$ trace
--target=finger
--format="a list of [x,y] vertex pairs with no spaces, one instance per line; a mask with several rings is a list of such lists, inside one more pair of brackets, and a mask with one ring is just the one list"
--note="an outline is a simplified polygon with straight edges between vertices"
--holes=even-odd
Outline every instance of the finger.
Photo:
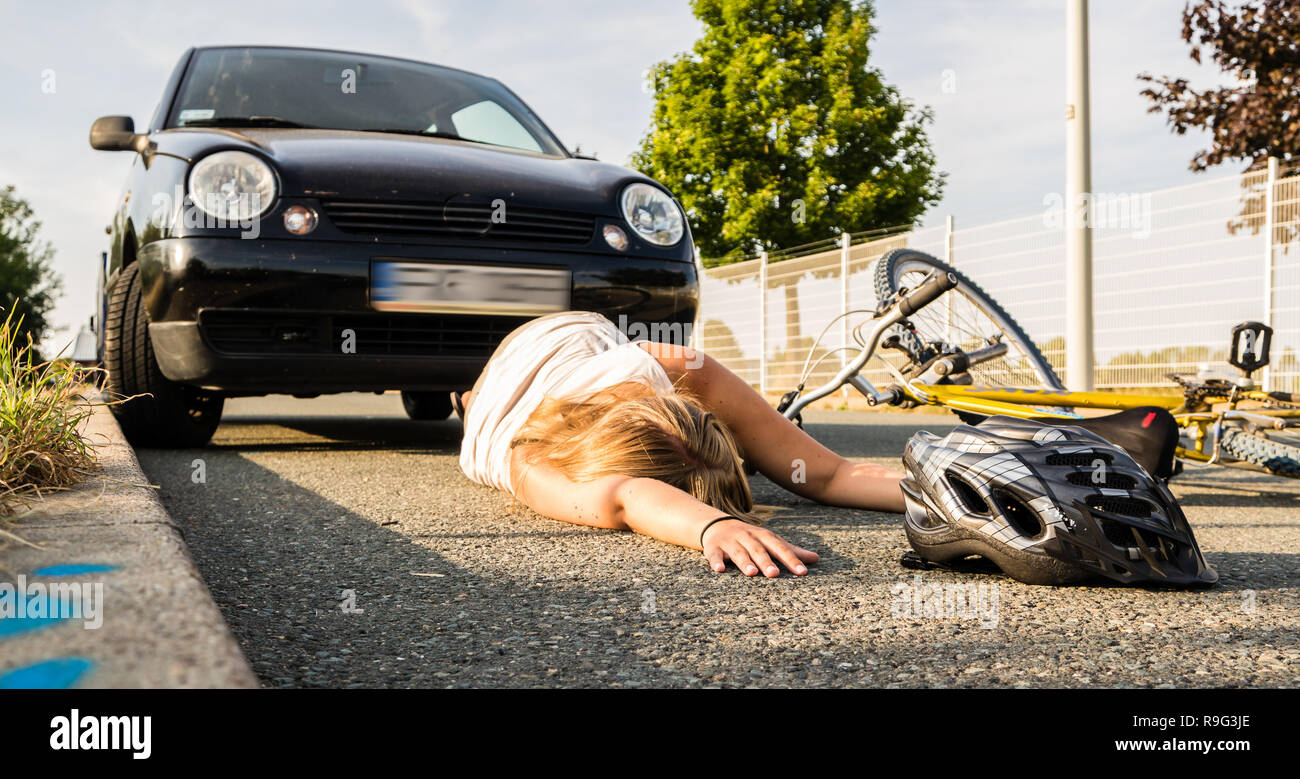
[[709,562],[711,568],[716,572],[724,572],[726,565],[726,557],[723,551],[720,547],[715,546],[704,554]]
[[745,547],[738,542],[733,541],[727,550],[728,556],[738,569],[747,576],[753,576],[758,574],[759,570],[752,560],[748,551]]
[[790,545],[793,550],[795,550],[795,554],[805,563],[811,565],[819,563],[819,554],[813,551],[799,547],[794,545]]
[[779,576],[780,570],[770,557],[764,541],[760,537],[748,536],[743,538],[741,542],[749,552],[751,558],[763,573],[768,578]]
[[774,537],[765,541],[766,546],[773,555],[779,560],[793,573],[797,575],[805,575],[808,569],[796,552],[798,548],[781,538]]

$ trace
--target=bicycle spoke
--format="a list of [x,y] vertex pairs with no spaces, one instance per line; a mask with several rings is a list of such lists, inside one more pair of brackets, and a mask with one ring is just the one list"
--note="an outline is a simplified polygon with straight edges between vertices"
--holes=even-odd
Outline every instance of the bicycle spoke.
[[[968,351],[987,346],[991,338],[1003,334],[1002,328],[984,313],[978,304],[958,288],[948,293],[912,317],[912,322],[922,339],[928,343],[935,342]],[[969,372],[974,384],[993,386],[1039,386],[1041,382],[1028,357],[1016,343],[1004,339],[1009,351],[1003,356],[972,367]],[[902,284],[913,289],[922,282],[927,273],[920,271],[911,271],[903,275]]]

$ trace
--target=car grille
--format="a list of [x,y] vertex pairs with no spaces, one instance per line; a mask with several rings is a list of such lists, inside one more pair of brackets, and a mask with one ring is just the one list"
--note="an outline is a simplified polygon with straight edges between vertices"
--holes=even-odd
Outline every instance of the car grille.
[[330,223],[343,232],[379,235],[496,242],[585,244],[591,239],[595,225],[594,217],[576,213],[506,205],[494,222],[494,209],[490,203],[454,202],[445,205],[379,201],[325,200],[322,204]]
[[344,331],[351,330],[354,334],[355,355],[363,356],[412,356],[489,357],[504,337],[530,318],[514,317],[420,314],[375,314],[367,313],[328,315],[226,310],[207,310],[200,313],[200,326],[212,349],[228,354],[344,355]]

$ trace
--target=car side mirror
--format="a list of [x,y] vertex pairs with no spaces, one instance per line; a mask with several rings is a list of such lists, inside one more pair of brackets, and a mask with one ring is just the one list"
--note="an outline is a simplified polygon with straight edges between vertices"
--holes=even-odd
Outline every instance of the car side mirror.
[[134,151],[143,153],[149,145],[148,135],[134,133],[134,121],[128,116],[104,116],[94,121],[90,133],[90,144],[93,149],[111,151]]

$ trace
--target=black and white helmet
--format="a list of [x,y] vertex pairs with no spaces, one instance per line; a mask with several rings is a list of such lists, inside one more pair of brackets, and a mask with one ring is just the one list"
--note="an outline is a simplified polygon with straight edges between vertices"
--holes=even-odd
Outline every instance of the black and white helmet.
[[1009,576],[1030,584],[1071,584],[1099,574],[1124,583],[1206,586],[1217,582],[1217,573],[1206,563],[1181,508],[1164,484],[1153,478],[1122,449],[1082,429],[994,415],[977,426],[961,425],[943,438],[922,430],[909,439],[903,459],[909,475],[901,482],[906,502],[905,530],[910,544],[922,560],[945,565],[973,555],[988,559]]

